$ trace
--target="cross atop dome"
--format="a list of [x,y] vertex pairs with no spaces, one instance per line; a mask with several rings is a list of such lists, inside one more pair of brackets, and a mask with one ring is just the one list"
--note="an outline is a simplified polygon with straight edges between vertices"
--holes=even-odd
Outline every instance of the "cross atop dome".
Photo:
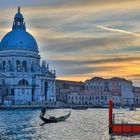
[[14,50],[14,49],[16,50],[33,51],[38,53],[39,51],[38,52],[38,47],[37,43],[35,39],[31,34],[26,31],[26,29],[24,19],[22,14],[20,10],[20,8],[19,6],[16,10],[16,15],[15,13],[12,29],[12,31],[8,32],[3,38],[0,43],[0,51],[3,50]]
[[16,14],[14,18],[12,30],[18,30],[16,29],[22,30],[26,30],[26,28],[23,16],[20,12],[20,5],[18,8],[18,12]]
[[20,13],[20,5],[18,8],[18,13]]

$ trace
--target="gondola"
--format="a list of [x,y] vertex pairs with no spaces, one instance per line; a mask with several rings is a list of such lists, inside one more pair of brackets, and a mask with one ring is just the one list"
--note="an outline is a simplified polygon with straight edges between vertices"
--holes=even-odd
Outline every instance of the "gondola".
[[136,108],[135,107],[131,107],[130,106],[129,111],[136,111]]
[[70,117],[71,113],[71,111],[69,112],[70,113],[64,116],[58,117],[59,118],[52,116],[48,117],[50,118],[45,118],[44,116],[46,111],[43,109],[41,110],[40,119],[45,123],[55,123],[64,121]]

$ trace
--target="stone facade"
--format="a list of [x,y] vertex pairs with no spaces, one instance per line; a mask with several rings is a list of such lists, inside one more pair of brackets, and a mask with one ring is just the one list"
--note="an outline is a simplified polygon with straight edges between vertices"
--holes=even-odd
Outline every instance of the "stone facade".
[[129,105],[133,104],[133,87],[132,82],[127,80],[123,78],[119,78],[117,77],[109,79],[104,79],[99,77],[95,77],[91,79],[86,81],[85,84],[85,92],[89,93],[93,93],[92,94],[97,96],[101,95],[101,96],[105,95],[116,96],[121,96],[120,101],[122,105]]
[[134,99],[134,105],[136,106],[140,106],[140,87],[133,87]]
[[68,104],[71,105],[78,105],[80,106],[85,105],[91,107],[107,107],[108,105],[109,100],[112,100],[114,105],[119,106],[121,105],[121,96],[114,95],[108,94],[100,95],[102,94],[97,95],[95,94],[91,94],[84,92],[83,93],[77,92],[70,92],[72,93],[68,94]]
[[84,83],[82,82],[71,81],[65,80],[56,80],[56,95],[57,101],[65,103],[69,102],[68,101],[68,94],[72,92],[80,92],[84,91]]
[[20,12],[20,7],[17,14],[15,15],[13,24],[12,31],[6,34],[0,43],[0,104],[7,104],[5,105],[15,104],[17,105],[22,104],[26,105],[27,104],[39,104],[51,102],[56,102],[55,89],[55,71],[50,71],[48,63],[47,65],[45,60],[41,62],[37,44],[35,40],[32,36],[32,35],[27,32],[23,16]]
[[[132,82],[127,80],[123,78],[117,78],[117,77],[109,79],[104,79],[99,77],[95,77],[93,78],[85,81],[85,87],[84,91],[69,90],[65,90],[63,89],[63,93],[67,96],[65,100],[67,104],[72,105],[82,105],[93,106],[104,107],[108,106],[109,99],[110,100],[112,100],[114,104],[114,105],[119,106],[126,106],[124,105],[131,106],[134,102],[133,103],[134,99]],[[64,92],[65,91],[65,94]]]

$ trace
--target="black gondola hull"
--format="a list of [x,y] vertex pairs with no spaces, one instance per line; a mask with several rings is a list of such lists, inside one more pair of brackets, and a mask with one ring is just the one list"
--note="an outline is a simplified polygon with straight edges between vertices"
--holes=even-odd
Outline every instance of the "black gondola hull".
[[40,115],[40,119],[45,123],[55,123],[64,121],[70,117],[71,111],[68,115],[59,117],[57,118],[53,117],[55,118],[47,118],[49,119],[46,118],[42,115]]

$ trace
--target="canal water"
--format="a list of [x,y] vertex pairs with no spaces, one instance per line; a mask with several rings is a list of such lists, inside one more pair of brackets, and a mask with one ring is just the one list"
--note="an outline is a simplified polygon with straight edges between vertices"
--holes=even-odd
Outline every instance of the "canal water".
[[[40,111],[40,110],[31,109],[27,110],[22,109],[20,110],[4,110],[0,111],[0,140],[140,140],[140,135],[136,136],[117,136],[111,137],[108,133],[108,109],[99,109],[77,110],[72,110],[70,118],[64,122],[57,123],[53,124],[46,124],[42,126],[40,125],[42,122],[39,117]],[[121,112],[125,114],[123,117],[124,117],[125,121],[132,122],[139,122],[140,124],[140,110],[136,111],[129,111],[126,109],[117,109],[113,112]],[[49,115],[53,115],[57,116],[66,115],[69,111],[69,109],[59,109],[55,110],[48,110],[46,116],[46,117]]]

